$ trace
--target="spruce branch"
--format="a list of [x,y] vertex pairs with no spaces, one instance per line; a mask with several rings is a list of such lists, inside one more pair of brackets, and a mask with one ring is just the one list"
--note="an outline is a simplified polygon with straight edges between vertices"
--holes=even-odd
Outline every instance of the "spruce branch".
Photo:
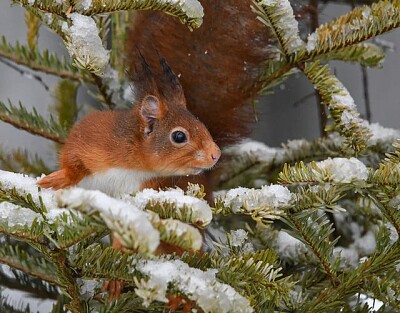
[[207,202],[203,199],[205,195],[204,192],[204,188],[196,184],[189,184],[186,192],[179,188],[171,189],[163,191],[156,191],[152,189],[146,189],[140,192],[137,192],[134,197],[126,199],[141,209],[151,211],[157,213],[160,217],[165,219],[172,218],[190,224],[194,224],[198,227],[203,228],[207,226],[212,220],[212,214],[211,209]]
[[308,53],[304,56],[305,60],[313,60],[316,56],[329,53],[361,42],[389,31],[400,26],[400,1],[396,0],[382,0],[367,6],[355,8],[347,14],[343,15],[331,22],[320,26],[315,32],[308,37],[307,48]]
[[67,130],[54,121],[53,117],[50,115],[50,121],[46,121],[42,116],[40,116],[34,108],[32,113],[28,112],[24,106],[20,102],[18,107],[14,106],[9,100],[8,106],[1,101],[0,102],[0,120],[10,124],[17,128],[22,129],[34,135],[37,135],[59,143],[64,143],[65,138],[66,136]]
[[273,221],[279,219],[285,214],[284,210],[288,208],[292,195],[288,189],[279,185],[272,185],[268,186],[264,186],[260,189],[250,189],[241,187],[229,190],[225,195],[216,199],[215,204],[214,214],[230,215],[231,214],[242,214],[251,216],[252,219],[258,223],[265,224],[271,223]]
[[341,275],[340,278],[341,284],[324,289],[319,295],[308,301],[304,302],[299,312],[320,312],[328,307],[335,307],[344,303],[345,298],[353,295],[359,292],[362,287],[375,275],[389,271],[395,268],[399,263],[398,256],[400,252],[400,247],[399,242],[391,246],[387,246],[383,251],[376,251],[372,256],[367,259],[357,268]]
[[169,0],[165,1],[157,0],[135,0],[131,1],[115,0],[93,0],[89,7],[84,7],[80,5],[78,0],[72,0],[73,8],[72,13],[75,12],[85,15],[93,15],[125,10],[158,10],[170,15],[178,17],[181,22],[187,25],[190,30],[200,27],[202,23],[203,14],[203,9],[201,5],[197,0],[187,1],[175,1]]
[[34,0],[32,3],[32,0],[11,0],[12,3],[17,4],[24,7],[28,10],[30,9],[34,9],[45,13],[49,13],[54,14],[60,16],[65,16],[67,8],[66,3],[55,0]]
[[44,161],[36,154],[31,156],[28,150],[18,149],[11,150],[10,152],[6,153],[4,148],[0,147],[0,167],[4,170],[14,172],[22,172],[36,176],[39,176],[43,174],[47,174],[52,171],[46,166]]
[[55,266],[42,256],[37,255],[37,253],[33,254],[29,253],[26,249],[26,247],[22,247],[16,243],[14,245],[8,240],[5,245],[1,245],[0,250],[0,263],[6,264],[11,267],[15,269],[19,270],[29,275],[33,276],[50,283],[55,284],[58,278],[54,275],[55,271]]
[[88,217],[84,218],[70,211],[68,215],[66,214],[62,215],[54,220],[53,225],[49,226],[52,231],[48,232],[48,237],[52,238],[52,241],[58,249],[67,249],[77,244],[88,245],[100,239],[109,234],[109,230],[97,219],[92,217]]
[[336,203],[345,196],[344,192],[345,192],[347,188],[341,188],[334,185],[327,188],[323,185],[317,185],[315,186],[309,186],[305,187],[299,186],[293,194],[291,211],[296,212],[300,212],[305,210],[316,209],[320,209],[329,212],[336,213],[344,210]]
[[26,13],[25,11],[25,21],[27,28],[27,40],[30,50],[34,50],[37,46],[37,42],[39,33],[39,18],[33,14],[27,11]]
[[99,93],[97,98],[98,98],[105,108],[112,110],[116,107],[116,103],[113,102],[112,98],[112,94],[108,92],[108,88],[103,79],[97,75],[93,73],[91,73],[91,78],[92,76],[93,82],[97,88]]
[[73,313],[89,313],[90,311],[87,302],[82,299],[80,295],[79,288],[75,279],[75,275],[72,269],[69,265],[69,262],[64,251],[59,251],[52,256],[53,261],[57,264],[58,284],[62,287],[64,292],[68,297],[71,301],[65,307]]
[[16,42],[15,46],[9,44],[4,36],[2,36],[0,47],[0,57],[7,59],[17,64],[28,67],[33,70],[43,72],[47,74],[58,76],[58,77],[78,81],[86,77],[78,74],[77,69],[70,66],[67,60],[63,56],[61,59],[54,53],[50,53],[47,49],[41,52],[36,48],[32,49],[23,45],[18,42]]
[[[110,248],[104,248],[99,245],[94,245],[78,253],[72,261],[72,265],[79,269],[84,277],[91,278],[105,278],[110,279],[115,278],[124,281],[126,285],[136,287],[135,292],[142,300],[144,305],[152,303],[157,300],[163,302],[167,302],[166,295],[173,295],[177,294],[182,295],[195,302],[201,308],[205,311],[209,311],[220,312],[222,309],[221,305],[228,306],[227,311],[233,311],[234,307],[236,312],[252,312],[248,300],[242,296],[229,286],[216,281],[214,277],[215,273],[212,268],[204,272],[190,266],[178,259],[174,259],[159,257],[153,257],[149,259],[140,258],[140,255],[128,255]],[[206,290],[197,286],[198,281],[204,286],[206,286]],[[215,295],[210,301],[210,294]]]
[[348,62],[354,62],[358,63],[364,67],[377,68],[381,68],[385,57],[384,50],[375,44],[371,43],[358,43],[339,50],[336,50],[328,54],[323,54],[317,58],[322,61],[334,60],[338,60]]
[[11,303],[11,301],[7,298],[3,296],[2,295],[0,291],[0,308],[1,312],[14,313],[31,313],[30,307],[29,304],[25,305],[25,306],[22,304],[15,305],[15,303]]
[[185,250],[191,250],[196,251],[200,250],[202,246],[203,240],[202,236],[198,229],[192,226],[177,220],[171,219],[160,219],[158,215],[154,214],[151,221],[153,226],[160,232],[160,240],[169,244],[177,246]]
[[77,118],[79,109],[77,102],[77,95],[80,84],[76,82],[69,80],[65,79],[60,81],[59,81],[53,91],[54,98],[55,102],[52,106],[52,108],[57,115],[59,124],[66,129],[70,129],[75,122]]
[[293,64],[289,64],[285,62],[267,61],[265,68],[261,74],[258,83],[260,87],[260,94],[267,94],[274,87],[280,84],[290,76],[298,71]]
[[371,135],[371,131],[367,122],[360,118],[360,114],[356,111],[356,107],[352,98],[347,90],[342,84],[334,75],[330,74],[327,66],[322,67],[317,61],[311,64],[306,64],[304,68],[301,68],[305,74],[311,81],[321,97],[321,102],[327,105],[331,115],[335,123],[334,128],[336,130],[345,138],[345,144],[354,151],[356,155],[366,148],[367,142]]
[[299,214],[288,214],[283,220],[292,230],[287,232],[292,236],[298,239],[308,246],[320,262],[321,270],[325,272],[329,278],[333,286],[338,286],[341,282],[337,274],[338,268],[338,263],[336,262],[332,264],[333,256],[333,249],[339,237],[332,241],[331,242],[330,237],[334,230],[328,219],[323,215],[319,216],[315,213],[300,216]]
[[299,35],[298,24],[294,16],[292,8],[288,0],[280,0],[282,1],[274,0],[254,0],[255,6],[251,8],[258,14],[258,19],[271,29],[274,33],[278,41],[285,59],[289,61],[293,54],[295,54],[303,50],[306,44],[301,39]]
[[276,307],[284,300],[288,298],[291,289],[293,284],[289,282],[289,277],[283,278],[281,273],[281,269],[278,265],[277,255],[271,250],[261,250],[253,253],[241,254],[235,254],[226,257],[217,254],[211,255],[211,268],[218,268],[218,278],[222,281],[227,283],[239,291],[248,298],[251,299],[251,303],[257,311],[262,312],[272,304]]

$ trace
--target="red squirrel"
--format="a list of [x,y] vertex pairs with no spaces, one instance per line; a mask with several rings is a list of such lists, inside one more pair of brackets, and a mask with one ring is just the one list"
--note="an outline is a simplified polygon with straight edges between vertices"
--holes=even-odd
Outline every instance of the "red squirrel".
[[136,68],[137,78],[135,89],[136,104],[133,109],[116,111],[98,111],[88,115],[73,126],[65,143],[60,152],[60,170],[54,172],[38,181],[38,185],[45,188],[58,189],[76,185],[88,189],[96,189],[113,196],[139,190],[144,182],[155,177],[183,175],[195,175],[213,167],[219,159],[221,152],[203,123],[188,111],[184,94],[178,78],[163,58],[159,57],[159,62],[161,66],[161,74],[155,76],[144,58],[140,56],[141,62],[141,68]]
[[[201,27],[191,32],[177,19],[162,12],[150,11],[136,11],[127,38],[125,51],[126,67],[132,71],[137,65],[137,45],[144,51],[158,50],[165,58],[178,75],[184,90],[189,110],[198,117],[204,123],[216,142],[220,147],[237,142],[241,138],[249,135],[254,117],[252,102],[260,89],[259,78],[263,68],[263,64],[268,57],[270,49],[269,45],[272,41],[267,27],[257,19],[257,14],[251,10],[252,0],[200,0],[204,10],[204,19]],[[184,189],[188,181],[204,184],[209,202],[213,204],[212,193],[219,175],[214,171],[208,171],[202,175],[191,177],[181,177],[177,183]],[[176,179],[167,179],[148,181],[145,186],[155,188],[177,185]],[[153,65],[158,62],[156,55],[149,55],[148,62]]]

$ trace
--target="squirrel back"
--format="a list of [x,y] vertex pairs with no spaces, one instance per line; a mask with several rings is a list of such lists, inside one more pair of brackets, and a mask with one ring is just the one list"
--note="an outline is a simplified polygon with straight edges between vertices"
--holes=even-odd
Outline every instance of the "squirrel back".
[[136,104],[132,109],[116,111],[93,112],[74,125],[60,153],[60,165],[61,169],[41,179],[38,183],[41,187],[57,189],[75,185],[89,189],[97,189],[112,195],[137,191],[146,180],[156,177],[183,175],[195,175],[214,166],[220,156],[220,151],[205,126],[187,110],[183,91],[178,79],[163,58],[159,58],[160,66],[163,75],[154,75],[144,58],[141,58],[141,65],[136,69],[135,90],[135,100]]
[[[150,11],[136,11],[132,26],[129,32],[126,47],[126,61],[128,68],[134,68],[135,62],[139,59],[135,56],[136,46],[140,46],[142,51],[158,50],[167,60],[179,77],[185,93],[189,110],[203,122],[219,145],[234,143],[243,136],[249,135],[252,121],[254,117],[252,102],[260,88],[258,84],[263,62],[268,58],[268,46],[271,40],[266,27],[257,19],[257,15],[251,10],[252,0],[199,0],[204,8],[204,20],[201,27],[191,32],[175,18],[160,12]],[[157,60],[153,57],[150,61],[154,64]]]

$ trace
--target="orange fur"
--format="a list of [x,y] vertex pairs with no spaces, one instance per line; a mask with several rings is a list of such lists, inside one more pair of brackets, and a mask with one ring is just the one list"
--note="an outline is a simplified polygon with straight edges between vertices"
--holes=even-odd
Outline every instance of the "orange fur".
[[[132,170],[136,172],[149,173],[148,177],[156,177],[186,175],[195,175],[214,166],[221,154],[220,150],[203,124],[187,110],[184,95],[178,79],[169,68],[167,64],[161,58],[160,63],[167,77],[154,79],[145,62],[141,70],[144,74],[138,86],[139,99],[134,108],[128,110],[97,112],[90,114],[74,125],[65,143],[60,152],[60,164],[61,170],[53,173],[37,182],[41,187],[58,189],[78,184],[83,178],[112,169]],[[177,131],[183,132],[187,140],[182,143],[174,142],[172,134]],[[138,174],[138,184],[142,183],[141,179]],[[141,82],[145,87],[140,87]]]

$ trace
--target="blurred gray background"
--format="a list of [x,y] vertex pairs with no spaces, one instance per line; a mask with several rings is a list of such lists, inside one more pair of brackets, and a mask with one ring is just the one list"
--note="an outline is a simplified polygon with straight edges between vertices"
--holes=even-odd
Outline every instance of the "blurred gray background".
[[[276,89],[275,94],[261,98],[257,106],[259,122],[255,124],[253,137],[271,146],[277,146],[290,139],[298,139],[302,138],[311,139],[319,136],[319,119],[312,86],[301,74],[293,77]],[[388,51],[383,70],[368,69],[369,89],[372,114],[372,122],[378,122],[387,127],[400,128],[399,118],[400,114],[400,64],[398,51]],[[16,71],[5,64],[0,63],[0,100],[6,102],[8,98],[16,105],[20,100],[23,105],[29,108],[34,106],[40,114],[46,116],[50,114],[49,107],[52,103],[52,95],[37,81]],[[11,148],[25,148],[36,153],[53,164],[57,163],[53,150],[53,143],[14,128],[0,121],[0,146],[6,149]],[[10,7],[9,1],[2,0],[0,4],[0,35],[5,35],[9,42],[14,43],[18,41],[26,44],[26,36],[24,18],[24,9],[18,6]],[[339,78],[349,90],[355,99],[361,113],[365,114],[362,79],[360,66],[356,65],[334,62],[332,67]],[[53,51],[66,54],[62,43],[57,37],[42,26],[39,39],[39,45],[42,49],[47,48]],[[351,9],[349,6],[329,4],[325,6],[320,16],[321,22],[327,21]],[[379,38],[392,43],[396,46],[400,46],[400,31],[396,31]],[[32,309],[47,313],[51,307],[51,302],[47,301],[43,302],[32,302]],[[55,77],[43,74],[42,78],[44,83],[51,89],[57,81]],[[9,290],[3,293],[13,296],[17,302],[27,296],[20,293],[14,293]],[[86,97],[80,97],[81,102],[87,101]],[[306,99],[299,103],[302,98]]]

